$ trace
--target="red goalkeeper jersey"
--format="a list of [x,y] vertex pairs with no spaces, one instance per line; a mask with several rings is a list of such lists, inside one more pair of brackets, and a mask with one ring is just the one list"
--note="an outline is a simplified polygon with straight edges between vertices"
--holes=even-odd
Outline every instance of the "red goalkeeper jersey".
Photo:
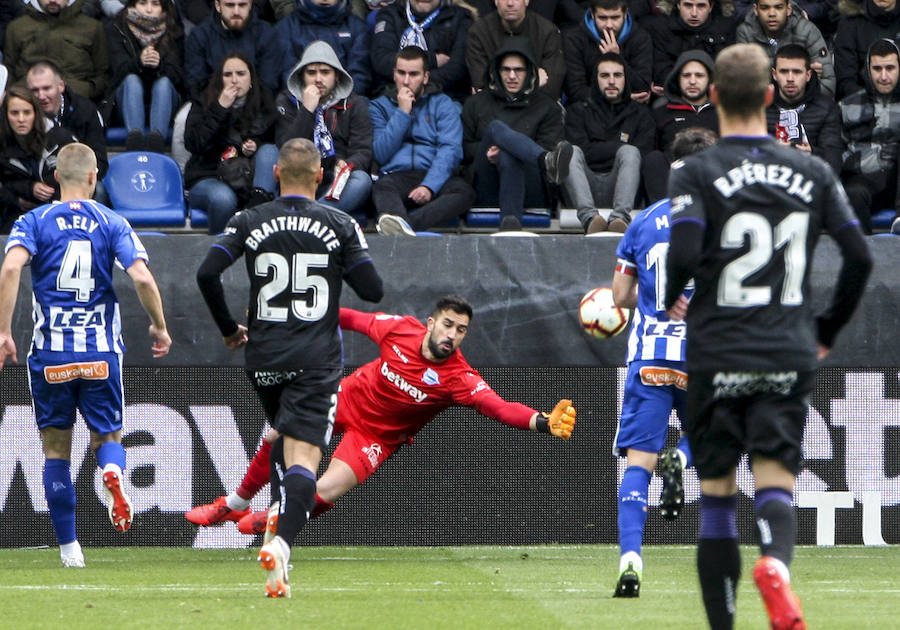
[[366,335],[379,345],[381,356],[359,368],[342,380],[337,413],[337,423],[361,428],[389,444],[401,444],[407,441],[443,410],[452,405],[472,407],[483,414],[518,429],[527,429],[534,410],[524,405],[504,401],[469,364],[458,349],[444,361],[436,362],[426,359],[421,352],[422,341],[428,329],[414,317],[362,312],[340,308],[340,325],[343,330],[352,330]]

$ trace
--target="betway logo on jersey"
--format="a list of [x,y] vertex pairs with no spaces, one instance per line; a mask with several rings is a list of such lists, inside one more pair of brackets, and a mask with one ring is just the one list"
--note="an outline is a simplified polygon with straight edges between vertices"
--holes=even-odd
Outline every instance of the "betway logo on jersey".
[[421,403],[427,398],[427,394],[423,392],[413,385],[408,382],[401,376],[390,370],[386,362],[382,362],[381,367],[381,373],[386,379],[400,390],[406,393],[417,402]]

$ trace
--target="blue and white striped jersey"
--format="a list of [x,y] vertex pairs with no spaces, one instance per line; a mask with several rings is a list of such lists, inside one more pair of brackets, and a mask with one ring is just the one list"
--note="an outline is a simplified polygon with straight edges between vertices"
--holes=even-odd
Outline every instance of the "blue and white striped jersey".
[[670,204],[668,199],[662,199],[647,208],[637,216],[628,228],[617,248],[617,271],[638,277],[638,303],[633,318],[629,337],[626,361],[651,360],[685,361],[686,324],[681,320],[672,320],[666,315],[664,305],[666,274],[666,261],[669,245],[670,226],[669,212]]
[[126,220],[99,203],[88,201],[57,202],[39,207],[20,217],[14,225],[6,244],[6,252],[17,245],[29,250],[33,290],[33,350],[77,352],[124,352],[119,305],[113,289],[113,267],[117,264],[126,269],[139,259],[148,260],[146,250]]

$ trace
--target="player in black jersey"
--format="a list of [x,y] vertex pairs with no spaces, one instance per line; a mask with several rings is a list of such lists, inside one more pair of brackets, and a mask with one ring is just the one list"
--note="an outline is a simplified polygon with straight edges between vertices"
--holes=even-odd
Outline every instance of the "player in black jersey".
[[[227,347],[234,349],[246,345],[245,358],[247,372],[271,424],[283,435],[284,467],[278,473],[283,491],[276,538],[261,548],[258,561],[268,571],[267,594],[271,597],[289,597],[288,564],[293,539],[306,522],[315,502],[315,474],[332,432],[336,409],[338,384],[342,374],[342,349],[338,323],[340,294],[344,279],[363,300],[379,302],[383,294],[382,283],[368,254],[367,243],[356,221],[344,212],[315,202],[315,191],[322,178],[319,152],[311,141],[294,138],[282,146],[275,172],[283,196],[237,214],[229,221],[223,235],[213,244],[197,273],[197,282]],[[244,255],[250,283],[248,326],[238,325],[229,312],[220,278],[223,271]]]
[[[722,139],[712,148],[673,164],[669,187],[672,221],[665,303],[671,317],[686,316],[689,332],[687,344],[688,391],[686,427],[701,483],[701,511],[697,563],[709,625],[716,630],[733,628],[736,594],[741,565],[736,524],[737,490],[735,471],[743,452],[748,452],[755,483],[754,505],[762,555],[753,573],[775,630],[806,628],[798,601],[791,591],[788,566],[792,557],[796,527],[791,503],[795,479],[801,468],[803,430],[817,360],[824,357],[861,297],[873,261],[840,182],[824,161],[780,145],[766,134],[765,106],[773,101],[769,59],[756,44],[739,44],[723,50],[716,59],[711,98],[718,111]],[[809,292],[809,275],[814,247],[823,228],[836,240],[844,260],[830,308],[817,318],[813,312]],[[689,307],[681,294],[691,276],[697,285]]]

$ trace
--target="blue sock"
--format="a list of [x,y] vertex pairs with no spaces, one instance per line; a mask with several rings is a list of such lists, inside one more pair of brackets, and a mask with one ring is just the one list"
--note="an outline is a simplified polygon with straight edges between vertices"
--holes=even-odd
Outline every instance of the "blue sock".
[[43,483],[52,523],[59,545],[70,543],[76,540],[75,517],[76,495],[70,472],[70,461],[63,459],[46,459],[43,472]]
[[121,443],[113,441],[109,441],[101,445],[96,451],[96,457],[98,465],[102,470],[108,464],[112,463],[118,465],[121,470],[125,471],[126,457],[125,450]]
[[682,435],[677,444],[677,450],[681,451],[685,455],[686,461],[685,468],[693,467],[693,459],[687,435]]
[[651,475],[650,471],[638,466],[629,466],[625,471],[619,488],[618,523],[620,550],[621,555],[632,550],[640,555],[641,550],[643,530],[647,516],[648,491]]

